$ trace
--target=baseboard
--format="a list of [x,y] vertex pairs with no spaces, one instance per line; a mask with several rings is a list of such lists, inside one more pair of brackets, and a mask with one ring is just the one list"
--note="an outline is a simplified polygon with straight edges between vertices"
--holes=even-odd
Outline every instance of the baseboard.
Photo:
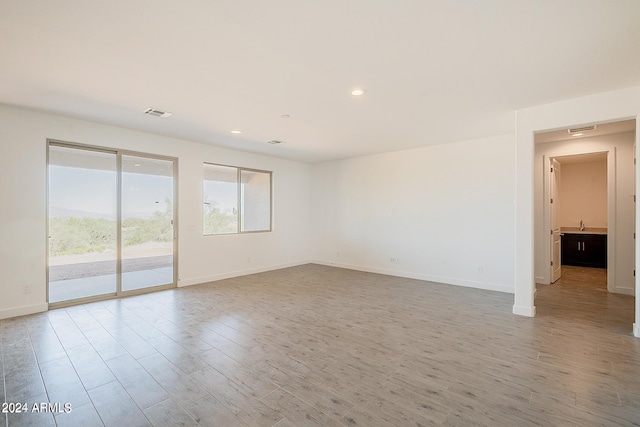
[[640,338],[640,323],[634,323],[633,332],[633,333],[635,337]]
[[0,319],[6,319],[21,316],[44,312],[48,310],[48,303],[35,304],[37,305],[24,306],[10,309],[0,310]]
[[535,317],[536,312],[536,308],[535,306],[529,307],[518,306],[514,305],[513,308],[513,314],[514,314],[527,317]]
[[628,295],[634,296],[635,294],[635,289],[633,288],[622,288],[618,287],[613,289],[610,291],[612,293]]
[[514,294],[514,289],[510,287],[491,283],[472,281],[461,279],[408,272],[404,271],[364,266],[342,263],[320,260],[312,260],[311,262],[315,264],[338,267],[353,270],[413,279],[440,283],[473,288]]
[[250,269],[234,271],[210,276],[190,279],[179,279],[177,286],[179,287],[183,287],[218,281],[221,280],[265,272],[285,268],[294,267],[311,263],[311,260],[300,260],[301,261],[266,266]]

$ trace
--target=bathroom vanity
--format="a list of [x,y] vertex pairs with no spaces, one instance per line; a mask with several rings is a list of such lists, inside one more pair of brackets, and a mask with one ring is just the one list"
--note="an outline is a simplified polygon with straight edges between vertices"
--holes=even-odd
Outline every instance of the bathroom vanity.
[[601,268],[607,268],[607,228],[588,228],[581,230],[577,227],[563,227],[561,230],[562,247],[561,254],[561,259],[562,265],[568,265]]

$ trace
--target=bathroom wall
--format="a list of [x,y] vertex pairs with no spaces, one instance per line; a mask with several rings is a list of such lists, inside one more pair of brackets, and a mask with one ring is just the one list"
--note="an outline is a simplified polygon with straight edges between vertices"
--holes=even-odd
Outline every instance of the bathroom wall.
[[561,159],[561,170],[560,195],[561,201],[558,212],[559,226],[564,227],[579,227],[580,219],[584,221],[586,227],[607,227],[607,167],[606,160],[584,163],[573,163],[563,164]]

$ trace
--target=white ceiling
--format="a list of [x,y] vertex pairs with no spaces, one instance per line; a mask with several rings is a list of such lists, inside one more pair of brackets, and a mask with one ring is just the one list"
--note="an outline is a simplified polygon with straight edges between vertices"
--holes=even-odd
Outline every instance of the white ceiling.
[[[488,1],[466,0],[233,0],[161,0],[109,1],[87,0],[0,0],[0,103],[33,108],[164,135],[311,162],[403,149],[513,132],[516,109],[640,84],[640,1],[636,0],[500,0]],[[148,106],[174,113],[173,117],[162,119],[141,114]],[[364,87],[368,93],[357,99],[349,94],[354,87]],[[273,139],[285,141],[280,146],[265,143]],[[244,131],[240,136],[228,133],[232,128]]]

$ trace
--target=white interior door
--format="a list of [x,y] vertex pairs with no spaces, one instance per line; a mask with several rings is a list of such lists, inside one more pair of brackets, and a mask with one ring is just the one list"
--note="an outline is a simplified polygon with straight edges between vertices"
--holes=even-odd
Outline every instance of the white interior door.
[[553,283],[561,277],[561,230],[558,218],[558,208],[560,200],[560,194],[559,190],[561,178],[561,164],[555,159],[551,159],[550,172],[550,221],[552,237],[551,242],[551,283]]

